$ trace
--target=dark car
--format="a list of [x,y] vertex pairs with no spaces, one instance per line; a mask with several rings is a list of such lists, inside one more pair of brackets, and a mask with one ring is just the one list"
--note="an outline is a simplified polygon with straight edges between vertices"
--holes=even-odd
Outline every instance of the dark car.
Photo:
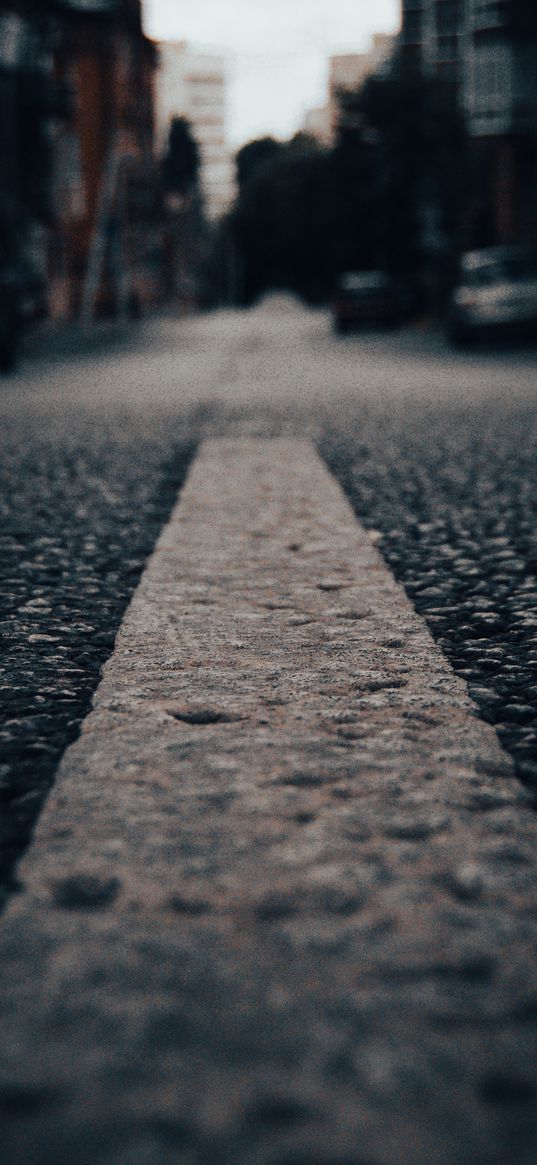
[[333,325],[338,334],[343,334],[355,328],[368,324],[390,326],[397,322],[400,312],[400,299],[393,281],[389,276],[380,271],[346,272],[338,278],[332,304]]
[[465,253],[461,259],[459,279],[451,298],[448,323],[449,338],[456,344],[468,343],[482,335],[516,334],[527,333],[537,335],[537,250],[524,246],[500,246]]

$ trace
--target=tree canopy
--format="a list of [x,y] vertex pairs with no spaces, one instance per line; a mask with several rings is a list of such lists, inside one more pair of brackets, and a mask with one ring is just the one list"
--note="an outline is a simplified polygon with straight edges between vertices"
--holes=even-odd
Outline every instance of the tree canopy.
[[[338,274],[343,271],[381,269],[413,279],[427,261],[427,248],[455,246],[459,228],[464,147],[463,124],[448,84],[396,68],[390,74],[373,78],[359,90],[342,97],[341,124],[332,148],[323,147],[312,137],[301,133],[285,144],[266,137],[247,144],[237,155],[238,197],[230,224],[241,259],[244,301],[248,302],[268,287],[287,287],[315,302],[327,297]],[[428,211],[434,207],[433,222]]]
[[200,163],[199,148],[192,134],[190,124],[185,117],[176,117],[171,120],[170,126],[167,147],[163,162],[163,186],[164,190],[186,196],[196,184],[198,179]]

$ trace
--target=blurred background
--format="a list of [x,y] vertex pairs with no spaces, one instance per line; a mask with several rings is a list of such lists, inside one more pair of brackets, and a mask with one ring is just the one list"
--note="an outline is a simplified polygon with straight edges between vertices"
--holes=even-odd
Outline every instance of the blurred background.
[[338,3],[271,7],[270,14],[240,0],[140,4],[140,0],[0,0],[0,360],[5,370],[14,362],[20,335],[38,320],[48,328],[90,326],[100,320],[134,317],[167,304],[179,312],[250,303],[271,288],[291,290],[313,304],[332,303],[336,330],[344,330],[368,316],[446,320],[452,339],[462,341],[486,324],[537,324],[537,7],[534,0],[388,0],[376,6],[343,0]]

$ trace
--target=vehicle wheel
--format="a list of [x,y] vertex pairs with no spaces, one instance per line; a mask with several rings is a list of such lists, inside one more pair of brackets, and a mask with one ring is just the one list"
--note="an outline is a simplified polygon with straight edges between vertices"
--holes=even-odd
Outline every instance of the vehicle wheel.
[[343,335],[348,334],[349,330],[349,325],[347,321],[339,319],[334,320],[334,330],[337,335]]

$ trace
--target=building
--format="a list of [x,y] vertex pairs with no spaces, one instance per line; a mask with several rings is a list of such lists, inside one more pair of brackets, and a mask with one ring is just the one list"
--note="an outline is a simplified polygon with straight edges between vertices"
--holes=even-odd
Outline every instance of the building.
[[464,232],[468,246],[485,246],[537,238],[537,6],[533,0],[402,0],[401,59],[406,66],[419,70],[424,77],[441,77],[451,82],[454,99],[464,115],[471,146],[473,185]]
[[25,0],[10,0],[0,3],[0,101],[2,112],[0,120],[0,264],[4,278],[9,278],[19,286],[25,309],[31,315],[42,314],[46,309],[48,227],[52,212],[51,200],[52,134],[54,123],[64,112],[65,96],[55,79],[52,56],[53,30],[50,7],[44,10]]
[[342,124],[352,120],[355,106],[354,98],[369,77],[386,68],[397,45],[397,37],[379,33],[373,36],[371,48],[368,52],[334,55],[329,58],[328,93],[328,100],[325,106],[307,111],[302,129],[324,145],[332,145]]
[[528,6],[516,0],[467,0],[466,46],[463,97],[469,132],[475,144],[476,169],[481,175],[479,196],[473,209],[473,228],[477,240],[482,246],[492,242],[505,243],[531,238],[537,242],[537,12],[533,8],[533,20]]
[[0,93],[3,115],[0,121],[0,212],[3,250],[11,250],[10,263],[24,282],[24,301],[40,296],[39,311],[60,319],[81,317],[88,321],[98,314],[113,314],[154,301],[159,295],[157,224],[154,212],[157,175],[153,151],[153,82],[155,50],[142,31],[140,0],[13,0],[0,3]]
[[189,121],[193,135],[200,149],[200,180],[207,218],[218,219],[228,208],[234,196],[234,170],[232,158],[226,139],[226,95],[227,83],[225,58],[216,54],[196,51],[184,42],[160,42],[159,47],[159,67],[157,81],[157,136],[159,148],[163,153],[171,120],[175,117],[184,117]]
[[54,126],[53,192],[55,207],[55,222],[50,249],[50,303],[53,316],[77,316],[89,321],[96,315],[125,313],[155,301],[159,294],[158,225],[155,214],[157,175],[154,154],[154,123],[153,78],[156,65],[155,48],[143,33],[140,0],[55,0],[55,31],[53,49],[54,74],[63,92],[69,95],[69,110]]
[[327,105],[308,110],[305,115],[303,126],[303,131],[308,135],[316,139],[322,145],[327,146],[331,144],[332,138],[330,119],[330,110]]
[[407,65],[413,65],[418,69],[423,69],[424,51],[424,46],[426,38],[427,0],[402,0],[401,29],[399,38],[401,58]]
[[368,77],[378,73],[388,64],[396,45],[396,38],[387,34],[378,34],[373,35],[371,48],[367,52],[361,53],[337,55],[331,57],[329,63],[328,98],[328,118],[331,140],[334,140],[338,129],[353,119],[355,106],[352,98],[363,86]]
[[465,46],[467,7],[468,0],[403,0],[402,23],[400,42],[403,60],[419,69],[427,76],[436,76],[452,82],[460,82]]

